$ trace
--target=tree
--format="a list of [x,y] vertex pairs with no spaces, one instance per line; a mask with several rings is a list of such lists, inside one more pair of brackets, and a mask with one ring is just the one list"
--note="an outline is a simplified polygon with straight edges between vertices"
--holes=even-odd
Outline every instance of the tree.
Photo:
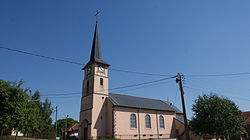
[[9,95],[9,90],[11,87],[7,82],[0,80],[0,111],[1,109],[0,114],[0,123],[1,135],[3,135],[5,129],[6,131],[9,127],[8,124],[10,120],[8,119],[10,118],[9,115],[9,110],[8,103],[9,105],[8,101],[10,94]]
[[51,102],[46,98],[44,103],[41,100],[41,96],[39,91],[38,92],[37,90],[31,98],[31,102],[30,100],[29,105],[27,108],[29,111],[28,115],[26,120],[30,123],[27,123],[28,127],[27,131],[32,137],[35,136],[43,138],[48,138],[52,136],[54,136],[54,128],[52,122],[51,116],[53,111],[52,110]]
[[204,95],[200,96],[195,100],[195,104],[192,106],[192,110],[194,113],[194,115],[190,123],[191,130],[195,132],[198,135],[203,136],[207,135],[211,136],[220,137],[224,136],[225,137],[238,136],[242,134],[246,133],[246,131],[243,126],[243,120],[240,118],[241,112],[236,104],[232,101],[226,98],[223,98],[218,96],[214,94],[207,94],[209,95]]
[[52,137],[56,136],[54,134],[52,120],[51,118],[52,112],[51,102],[47,98],[44,103],[41,100],[41,96],[39,91],[36,91],[33,96],[27,95],[28,88],[25,89],[21,88],[23,81],[17,82],[19,83],[13,82],[7,82],[0,79],[0,132],[0,136],[5,135],[10,135],[11,131],[14,130],[24,133],[27,136],[34,136],[46,138]]
[[31,133],[32,138],[35,134],[37,136],[41,134],[42,133],[41,126],[43,123],[41,115],[42,114],[41,112],[42,104],[40,92],[37,90],[31,97],[30,105],[34,108],[33,113],[32,111],[35,121],[34,120],[32,130]]
[[23,83],[23,81],[17,82],[19,83],[13,82],[8,82],[1,80],[0,81],[0,113],[0,123],[1,135],[5,130],[9,131],[13,130],[20,131],[23,129],[23,125],[25,118],[25,112],[24,114],[26,104],[29,98],[29,97],[26,93],[28,89],[22,89],[21,87]]
[[42,133],[46,135],[50,135],[54,128],[52,124],[52,120],[51,116],[53,111],[52,110],[51,103],[46,97],[45,102],[42,103],[41,111],[42,123],[43,121],[42,126]]
[[23,130],[24,134],[26,134],[33,137],[35,134],[36,136],[40,135],[41,131],[41,125],[43,124],[41,114],[41,107],[42,109],[41,103],[42,105],[40,93],[41,92],[37,91],[29,98],[31,99],[27,102],[25,110],[26,120],[25,118],[25,123],[23,124],[24,128]]

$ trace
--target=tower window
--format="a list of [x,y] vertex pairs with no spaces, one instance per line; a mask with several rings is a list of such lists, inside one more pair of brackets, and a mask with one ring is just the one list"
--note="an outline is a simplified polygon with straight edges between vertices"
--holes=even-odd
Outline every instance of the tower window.
[[103,86],[103,78],[100,78],[100,85]]
[[89,93],[89,79],[87,82],[86,91],[86,95],[90,94]]

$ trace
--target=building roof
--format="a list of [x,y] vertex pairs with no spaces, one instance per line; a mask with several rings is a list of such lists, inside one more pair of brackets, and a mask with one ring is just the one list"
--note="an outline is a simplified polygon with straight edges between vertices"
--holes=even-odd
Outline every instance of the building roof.
[[184,124],[184,118],[183,114],[178,114],[178,116],[177,114],[175,119]]
[[244,120],[244,124],[249,125],[250,125],[250,111],[246,111],[248,112],[242,112],[242,114],[241,115]]
[[68,132],[73,131],[78,131],[79,127],[79,125],[80,124],[76,123],[74,124],[73,124],[69,127],[68,127],[66,131]]
[[148,109],[156,110],[169,111],[173,111],[177,113],[181,113],[181,111],[171,103],[167,101],[160,100],[147,98],[134,96],[126,95],[119,94],[109,93],[109,98],[112,103],[116,106],[129,107],[137,108]]
[[86,66],[84,68],[88,65],[93,63],[95,62],[107,65],[110,65],[108,64],[103,60],[102,55],[100,44],[100,42],[98,30],[98,22],[96,22],[95,29],[94,37],[93,40],[91,54],[90,59]]

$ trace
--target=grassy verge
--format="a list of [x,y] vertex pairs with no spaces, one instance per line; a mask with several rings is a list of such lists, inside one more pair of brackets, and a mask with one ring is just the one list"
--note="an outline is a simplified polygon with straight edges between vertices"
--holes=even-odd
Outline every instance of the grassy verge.
[[96,140],[118,140],[120,139],[110,138],[101,138],[99,139]]
[[[17,137],[16,140],[48,140],[46,139],[32,138],[24,137]],[[0,140],[15,140],[15,137],[13,136],[8,136],[10,137],[3,136],[5,137],[0,137]]]

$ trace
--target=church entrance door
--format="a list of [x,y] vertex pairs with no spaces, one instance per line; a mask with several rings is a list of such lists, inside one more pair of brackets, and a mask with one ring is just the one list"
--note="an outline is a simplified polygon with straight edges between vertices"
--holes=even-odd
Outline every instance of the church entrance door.
[[89,135],[89,133],[88,135],[89,131],[88,133],[89,123],[87,119],[86,118],[83,122],[83,140],[88,140],[89,138],[88,139]]
[[88,128],[86,128],[88,127],[84,128],[84,140],[88,140]]

